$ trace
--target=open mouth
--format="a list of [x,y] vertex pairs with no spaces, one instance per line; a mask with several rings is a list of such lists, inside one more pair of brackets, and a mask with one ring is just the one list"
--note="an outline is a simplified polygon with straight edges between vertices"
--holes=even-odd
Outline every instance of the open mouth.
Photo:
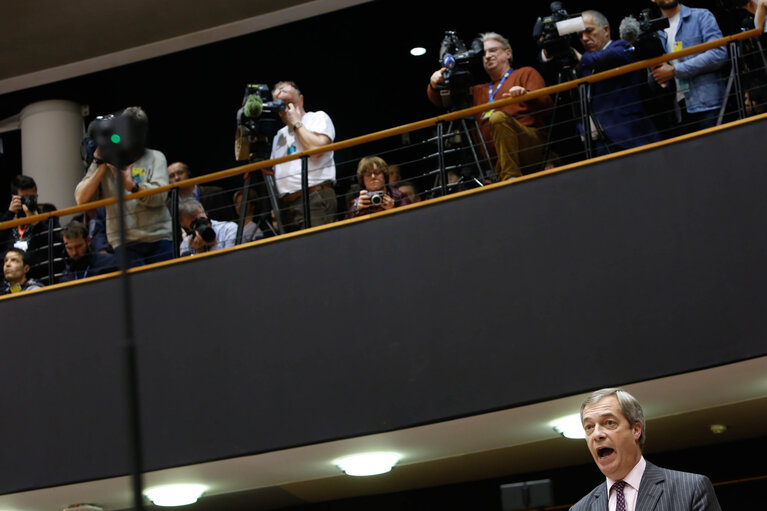
[[614,449],[607,447],[602,447],[597,449],[597,454],[599,459],[603,459],[608,457],[612,454],[614,453]]

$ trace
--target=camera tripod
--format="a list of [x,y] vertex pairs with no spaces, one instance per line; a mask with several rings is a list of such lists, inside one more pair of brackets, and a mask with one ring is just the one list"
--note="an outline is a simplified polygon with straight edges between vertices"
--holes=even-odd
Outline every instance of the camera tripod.
[[[437,135],[433,140],[437,140],[438,152],[427,157],[429,158],[438,157],[438,169],[433,172],[437,174],[431,191],[433,196],[439,188],[443,195],[447,194],[450,188],[456,188],[464,184],[469,183],[478,186],[484,186],[483,180],[496,177],[489,159],[487,143],[482,133],[478,121],[474,115],[457,120],[461,122],[459,128],[455,128],[454,123],[457,121],[450,121],[445,130],[443,123],[437,124]],[[468,148],[471,152],[471,162],[469,166],[464,166],[463,162],[447,167],[445,160],[445,156],[453,154],[460,154]],[[447,178],[447,170],[462,169],[457,182],[449,184]],[[444,145],[445,139],[456,138],[457,147],[445,149]],[[472,129],[476,134],[478,144],[472,143]],[[482,156],[477,151],[477,145],[481,146]],[[483,162],[487,165],[484,169]]]
[[[555,93],[553,102],[552,115],[549,123],[551,127],[548,132],[542,160],[544,167],[549,160],[551,149],[552,136],[556,127],[557,114],[567,105],[560,104],[563,95],[571,104],[570,116],[564,120],[565,125],[571,122],[580,123],[583,130],[583,145],[586,158],[592,158],[595,150],[591,134],[591,118],[588,106],[590,90],[587,83],[578,85],[577,108],[575,96],[571,90]],[[561,67],[557,74],[557,85],[577,79],[574,67]],[[606,137],[601,127],[595,120],[598,137],[608,146]],[[577,134],[577,125],[574,130]]]

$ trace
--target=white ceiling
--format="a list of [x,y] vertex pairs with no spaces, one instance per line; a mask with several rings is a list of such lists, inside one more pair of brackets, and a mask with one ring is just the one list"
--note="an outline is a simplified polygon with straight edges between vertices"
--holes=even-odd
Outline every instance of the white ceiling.
[[[584,441],[562,439],[551,428],[551,420],[578,412],[583,394],[507,410],[418,427],[251,456],[170,469],[145,474],[145,486],[184,482],[202,483],[210,488],[199,503],[186,508],[193,511],[212,509],[272,509],[281,506],[389,492],[538,471],[586,463],[590,460]],[[650,453],[766,436],[767,430],[764,411],[767,407],[767,356],[753,360],[624,386],[643,403],[648,424],[647,449]],[[111,479],[1,496],[0,509],[8,511],[53,511],[78,502],[96,503],[108,511],[131,508],[130,480],[127,476]],[[343,475],[331,462],[344,455],[371,450],[396,451],[404,457],[390,474],[364,478],[354,478]],[[713,422],[728,425],[728,431],[720,436],[709,431]]]

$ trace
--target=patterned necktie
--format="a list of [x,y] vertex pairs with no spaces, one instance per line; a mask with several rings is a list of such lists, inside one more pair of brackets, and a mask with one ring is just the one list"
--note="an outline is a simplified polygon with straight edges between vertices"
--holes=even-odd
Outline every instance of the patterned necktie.
[[618,481],[611,487],[615,490],[616,498],[616,511],[626,511],[626,504],[625,497],[623,491],[624,486],[625,488],[626,482],[624,481]]

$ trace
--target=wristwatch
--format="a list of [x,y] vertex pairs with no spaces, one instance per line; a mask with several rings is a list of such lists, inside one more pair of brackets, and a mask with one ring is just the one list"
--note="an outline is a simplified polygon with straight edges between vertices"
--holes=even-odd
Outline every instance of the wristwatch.
[[294,123],[293,126],[294,131],[302,127],[303,125],[304,124],[300,121],[298,121]]

